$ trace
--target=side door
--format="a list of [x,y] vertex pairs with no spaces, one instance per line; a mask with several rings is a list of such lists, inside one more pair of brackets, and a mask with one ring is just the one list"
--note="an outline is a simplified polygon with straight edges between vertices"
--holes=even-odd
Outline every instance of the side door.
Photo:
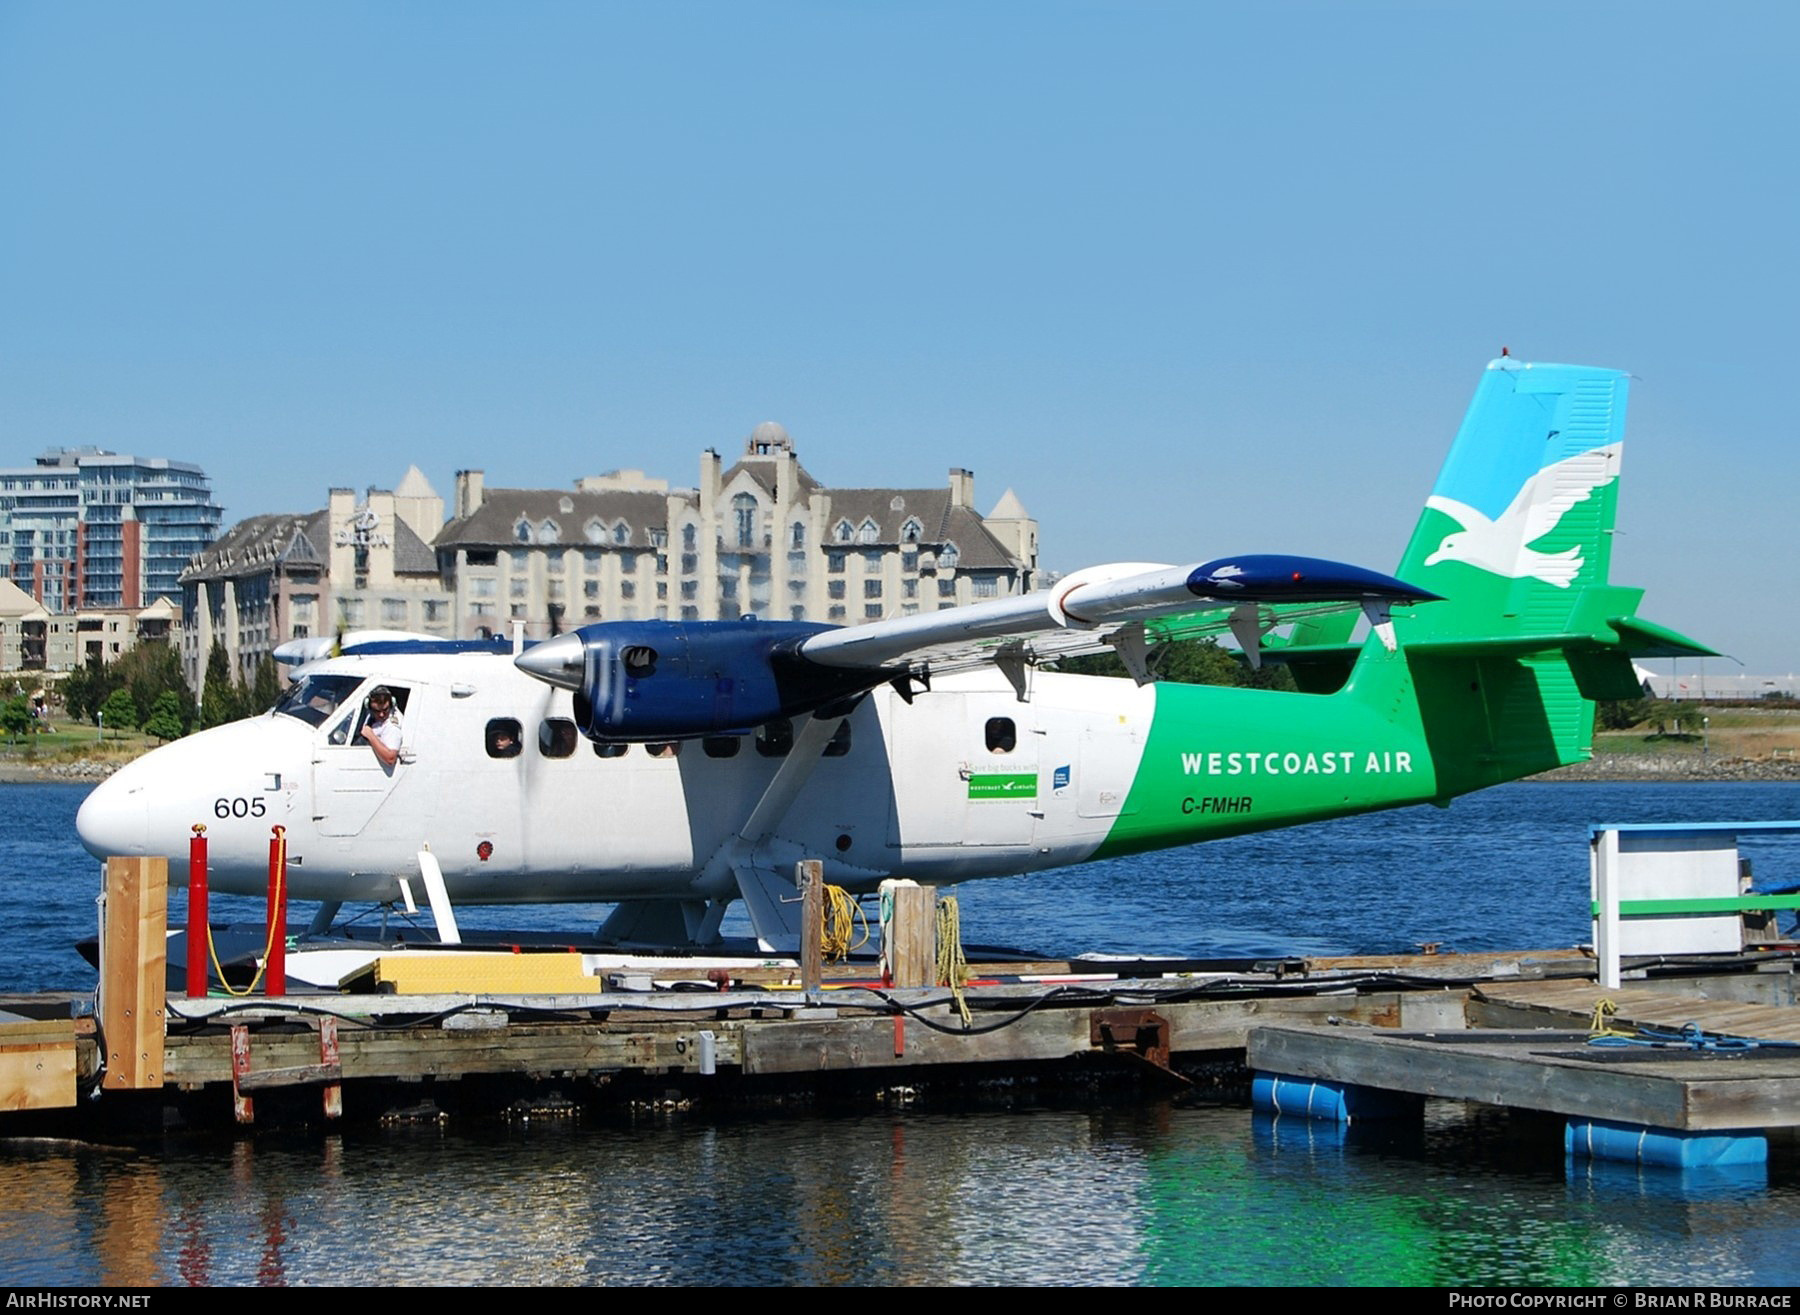
[[1035,732],[1030,705],[999,696],[945,692],[918,697],[911,706],[892,704],[893,809],[888,840],[891,847],[944,846],[1030,846],[1037,819],[1041,814],[1039,772],[1041,737]]
[[389,685],[402,725],[401,760],[391,767],[384,766],[360,734],[368,716],[367,693],[373,682],[362,689],[323,724],[314,741],[313,765],[315,826],[323,836],[353,836],[361,833],[378,811],[405,786],[410,773],[410,747],[415,730],[408,711],[421,710],[427,700],[414,698],[415,686]]

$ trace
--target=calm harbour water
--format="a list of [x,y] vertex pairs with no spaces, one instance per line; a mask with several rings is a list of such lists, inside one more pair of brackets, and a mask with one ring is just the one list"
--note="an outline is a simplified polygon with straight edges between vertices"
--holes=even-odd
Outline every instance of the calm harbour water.
[[[1433,1104],[1423,1127],[1350,1138],[1288,1120],[1276,1127],[1240,1109],[1153,1106],[1097,1111],[1023,1107],[1002,1112],[875,1111],[859,1116],[714,1119],[689,1114],[605,1127],[560,1122],[171,1138],[150,1147],[0,1142],[0,1284],[168,1283],[1065,1284],[1800,1284],[1800,1156],[1781,1138],[1765,1175],[1701,1177],[1607,1167],[1566,1169],[1555,1128],[1522,1128],[1491,1111]],[[1547,948],[1586,940],[1586,826],[1597,821],[1773,820],[1800,816],[1800,787],[1789,785],[1525,785],[1490,790],[1445,810],[1415,809],[958,889],[966,939],[1059,953],[1140,951],[1204,956],[1399,950],[1429,940],[1459,949]],[[72,837],[81,787],[0,785],[0,990],[88,989],[94,976],[69,946],[93,930],[97,872]],[[1764,886],[1800,884],[1800,844],[1746,842]],[[591,926],[591,911],[471,910],[487,926]]]

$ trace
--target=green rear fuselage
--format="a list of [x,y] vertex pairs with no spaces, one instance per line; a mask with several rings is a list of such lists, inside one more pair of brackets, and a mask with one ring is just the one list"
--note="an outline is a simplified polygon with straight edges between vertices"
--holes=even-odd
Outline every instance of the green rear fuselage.
[[1225,687],[1157,685],[1155,711],[1140,764],[1122,813],[1096,853],[1102,858],[1435,799],[1440,795],[1437,774],[1404,656],[1371,652],[1360,662],[1351,681],[1335,694],[1320,695]]

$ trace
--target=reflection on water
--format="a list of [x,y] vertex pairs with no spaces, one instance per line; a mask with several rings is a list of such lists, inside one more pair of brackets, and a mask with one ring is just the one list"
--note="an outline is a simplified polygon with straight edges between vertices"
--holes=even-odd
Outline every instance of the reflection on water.
[[0,1283],[331,1284],[1258,1284],[1778,1284],[1800,1282],[1800,1189],[1780,1157],[1770,1181],[1689,1184],[1660,1172],[1577,1165],[1567,1177],[1555,1130],[1539,1123],[1512,1130],[1498,1113],[1433,1105],[1425,1126],[1351,1135],[1293,1120],[1272,1123],[1237,1109],[1157,1107],[1124,1111],[882,1116],[596,1128],[556,1122],[458,1132],[435,1128],[175,1143],[154,1152],[15,1143],[0,1150]]
[[[1560,1126],[1431,1104],[1425,1125],[1354,1133],[1289,1121],[1271,1126],[1238,1109],[920,1114],[585,1127],[561,1122],[172,1141],[150,1150],[0,1142],[0,1284],[734,1283],[799,1285],[984,1283],[1507,1284],[1800,1283],[1800,1182],[1791,1141],[1777,1140],[1766,1177],[1704,1179],[1582,1163],[1565,1174]],[[1206,955],[1393,950],[1436,939],[1461,949],[1545,948],[1586,938],[1587,824],[1597,821],[1750,820],[1800,816],[1800,786],[1521,786],[1479,794],[1448,811],[1415,809],[959,888],[968,936],[1071,954],[1085,949]],[[87,987],[93,976],[69,947],[94,929],[95,868],[73,841],[78,787],[0,787],[0,991]],[[468,925],[579,926],[592,910],[472,910]],[[1755,848],[1764,885],[1800,883],[1800,845]]]

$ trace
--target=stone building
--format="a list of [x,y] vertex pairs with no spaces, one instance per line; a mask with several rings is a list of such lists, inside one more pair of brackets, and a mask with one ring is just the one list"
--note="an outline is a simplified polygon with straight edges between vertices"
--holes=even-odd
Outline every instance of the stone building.
[[331,489],[326,507],[310,513],[254,516],[238,523],[192,560],[181,576],[184,672],[198,696],[213,642],[223,644],[238,680],[249,682],[262,658],[285,640],[366,628],[396,629],[447,636],[454,634],[449,594],[439,577],[430,541],[443,522],[443,502],[415,466],[393,491],[371,489],[360,502],[351,489]]
[[803,468],[783,427],[768,421],[751,434],[742,457],[727,469],[714,450],[702,454],[697,488],[675,489],[634,469],[581,479],[570,491],[487,488],[482,471],[458,473],[452,519],[436,537],[437,560],[461,636],[507,632],[519,621],[533,638],[601,620],[766,618],[851,624],[1028,591],[1037,572],[1037,525],[1009,489],[986,520],[975,511],[973,474],[957,468],[939,489],[827,489]]
[[65,672],[87,662],[112,662],[142,642],[174,642],[181,627],[173,599],[161,597],[142,609],[86,609],[73,613],[52,613],[13,583],[0,577],[0,672],[31,671]]

